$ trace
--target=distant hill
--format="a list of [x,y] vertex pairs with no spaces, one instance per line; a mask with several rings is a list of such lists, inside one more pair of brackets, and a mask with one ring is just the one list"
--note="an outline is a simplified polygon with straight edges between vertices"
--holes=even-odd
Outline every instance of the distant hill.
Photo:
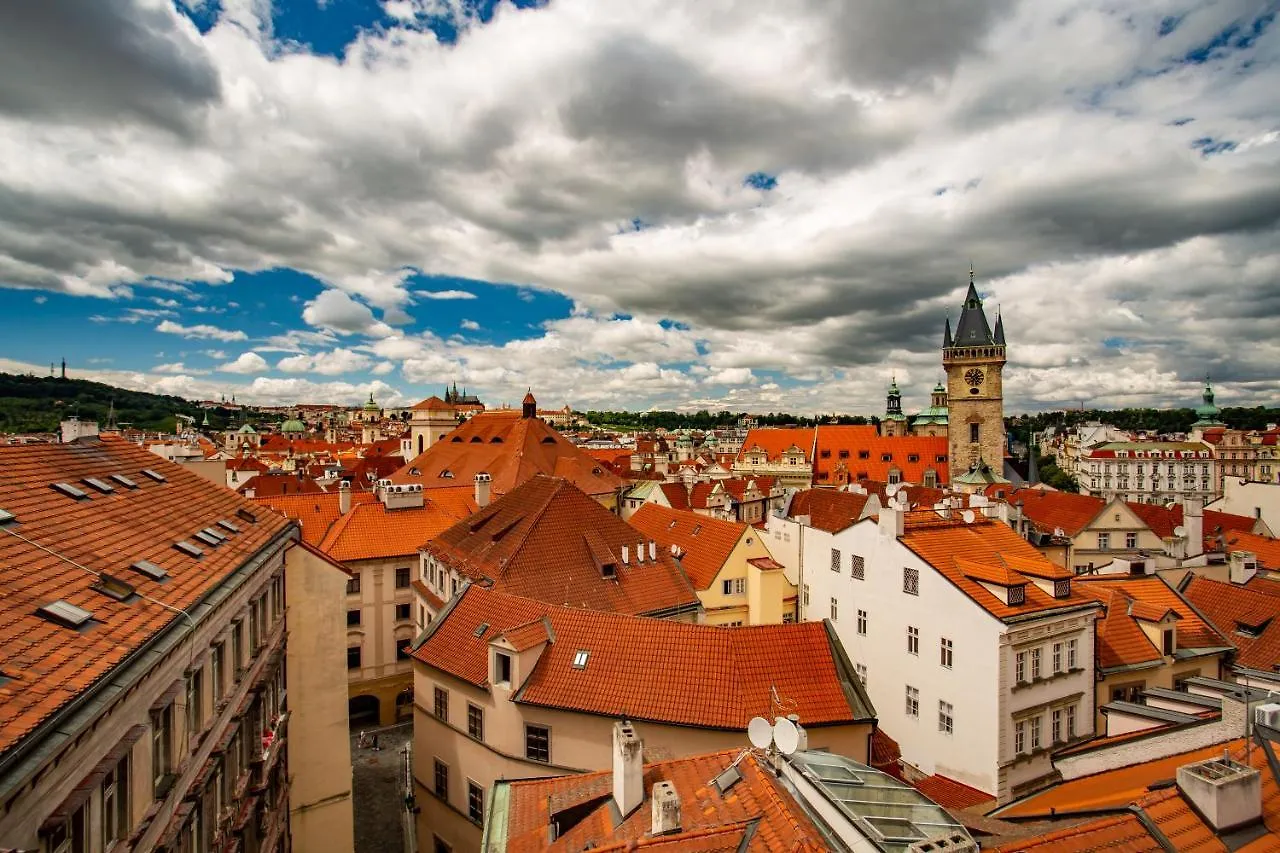
[[[0,433],[56,432],[61,420],[76,414],[83,420],[94,420],[104,427],[113,403],[116,423],[127,423],[141,429],[171,431],[175,429],[175,413],[193,416],[199,425],[206,413],[192,402],[178,397],[133,391],[86,380],[0,373]],[[236,414],[220,408],[208,411],[211,428],[224,428]]]

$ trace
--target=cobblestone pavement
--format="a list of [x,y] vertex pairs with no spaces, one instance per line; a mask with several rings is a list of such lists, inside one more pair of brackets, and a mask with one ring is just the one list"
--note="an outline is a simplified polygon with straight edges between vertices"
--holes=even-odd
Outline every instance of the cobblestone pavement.
[[352,732],[351,743],[354,777],[353,797],[356,853],[402,853],[404,842],[400,811],[402,802],[400,787],[401,759],[400,751],[412,738],[412,723],[367,732],[371,735],[377,731],[380,751],[357,747],[357,732]]

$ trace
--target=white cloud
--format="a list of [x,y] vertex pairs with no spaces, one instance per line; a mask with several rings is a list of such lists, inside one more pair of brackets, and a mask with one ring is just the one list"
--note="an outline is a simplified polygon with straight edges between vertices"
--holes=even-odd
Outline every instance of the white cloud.
[[383,376],[392,373],[396,366],[393,362],[385,361],[379,363],[369,370],[371,374],[377,376]]
[[384,337],[393,333],[391,327],[376,320],[371,310],[365,305],[353,299],[341,290],[328,289],[323,291],[313,300],[307,302],[302,315],[305,322],[323,329],[345,335],[357,333],[380,337]]
[[167,374],[207,375],[211,373],[211,370],[192,368],[187,366],[181,362],[159,364],[153,367],[152,371],[156,373]]
[[241,354],[233,361],[222,364],[218,367],[219,371],[228,373],[249,374],[261,373],[268,370],[269,366],[263,357],[255,352],[250,351]]
[[43,295],[38,295],[33,298],[34,303],[41,305],[47,303],[47,297]]
[[480,330],[481,326],[478,322],[468,319],[463,319],[460,323],[460,327],[465,330],[472,331]]
[[756,380],[750,368],[741,368],[724,368],[713,372],[704,378],[704,383],[711,385],[740,385],[752,383]]
[[338,348],[331,351],[309,355],[304,354],[287,357],[277,362],[277,369],[289,373],[317,373],[323,375],[338,375],[362,371],[373,364],[373,360],[367,356],[348,349]]
[[184,326],[169,320],[165,320],[156,326],[155,331],[167,334],[180,335],[189,339],[209,339],[229,342],[247,340],[247,336],[243,331],[223,329],[209,325],[200,324],[192,326]]
[[413,292],[416,295],[431,300],[472,300],[478,297],[474,294],[468,291],[456,290],[430,291],[418,290]]

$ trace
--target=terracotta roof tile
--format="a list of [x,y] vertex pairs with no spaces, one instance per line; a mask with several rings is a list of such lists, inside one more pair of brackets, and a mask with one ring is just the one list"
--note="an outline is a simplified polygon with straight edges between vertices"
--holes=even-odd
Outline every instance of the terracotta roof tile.
[[520,625],[505,629],[500,636],[517,652],[521,652],[551,640],[548,619],[544,616]]
[[1280,570],[1280,539],[1258,535],[1243,531],[1232,531],[1227,536],[1227,543],[1226,552],[1241,551],[1254,553],[1260,566],[1273,570]]
[[[482,687],[487,683],[488,642],[510,628],[548,617],[553,639],[514,698],[517,702],[586,713],[720,729],[744,730],[751,717],[769,713],[772,688],[791,701],[805,726],[849,723],[875,716],[855,676],[847,672],[824,623],[799,623],[725,628],[555,606],[470,585],[439,620],[413,656],[420,661]],[[590,652],[585,668],[572,666],[579,649]],[[490,626],[479,638],[474,634],[480,625]]]
[[902,481],[919,484],[925,482],[925,472],[932,470],[939,485],[948,482],[949,466],[946,460],[949,450],[947,436],[880,436],[875,426],[828,425],[817,427],[814,471],[816,484],[833,484],[867,479],[888,481],[890,472],[896,469]]
[[987,793],[945,776],[934,774],[912,783],[914,787],[934,802],[948,809],[966,809],[981,805],[995,802],[995,796]]
[[[1223,551],[1227,540],[1232,533],[1251,532],[1256,521],[1252,517],[1209,510],[1203,510],[1203,546],[1206,552],[1217,553]],[[1169,507],[1138,502],[1126,502],[1127,506],[1146,523],[1151,530],[1163,539],[1173,538],[1175,528],[1183,525],[1183,508],[1180,504]]]
[[255,475],[237,487],[237,490],[246,495],[252,492],[254,497],[262,496],[267,497],[278,495],[309,494],[322,494],[325,490],[310,476],[289,472],[264,472]]
[[[653,614],[680,608],[698,608],[698,598],[685,574],[669,552],[660,552],[651,560],[646,547],[643,561],[637,559],[636,549],[645,536],[564,480],[538,475],[463,522],[443,531],[424,546],[429,554],[471,579],[490,578],[499,590],[544,601],[569,604],[622,613]],[[602,563],[612,559],[614,577],[602,573]],[[622,562],[623,548],[628,549],[628,561]]]
[[[452,526],[467,515],[451,496],[446,496],[445,489],[425,490],[423,506],[388,510],[381,501],[354,504],[349,512],[334,523],[319,544],[320,549],[342,562],[385,558],[416,556],[425,542]],[[470,494],[471,488],[463,488],[463,492]]]
[[1011,506],[1021,501],[1023,514],[1042,532],[1051,534],[1059,527],[1067,537],[1074,537],[1099,515],[1108,503],[1101,498],[1059,491],[1031,488],[1023,488],[1011,492],[1006,499]]
[[803,452],[806,460],[812,461],[815,430],[811,428],[759,428],[749,430],[738,453],[737,461],[744,462],[746,455],[756,449],[763,450],[769,462],[777,462],[783,454],[794,446]]
[[679,547],[683,552],[680,562],[695,589],[706,590],[714,581],[736,547],[749,529],[748,525],[711,518],[688,511],[670,509],[653,504],[645,504],[630,518],[630,524],[647,537],[653,539],[669,553],[672,545]]
[[455,408],[450,404],[433,395],[417,403],[409,408],[413,411],[451,411]]
[[[283,495],[251,499],[256,503],[263,505],[289,518],[297,520],[301,526],[304,540],[309,544],[318,545],[341,514],[339,510],[339,493],[335,491],[321,494]],[[372,492],[352,491],[351,498],[353,506],[377,501]]]
[[1192,575],[1182,594],[1237,648],[1236,664],[1265,671],[1274,671],[1280,664],[1280,618],[1280,597],[1240,586]]
[[659,487],[670,506],[675,509],[682,510],[687,510],[691,508],[690,499],[690,491],[683,483],[675,482],[669,483],[662,483]]
[[[292,525],[288,520],[122,439],[108,437],[69,443],[0,446],[0,506],[17,518],[0,528],[16,535],[0,534],[0,670],[11,679],[0,687],[0,755],[32,731],[45,719],[106,674],[179,615],[175,611],[189,606]],[[19,538],[23,537],[86,567],[122,578],[148,597],[162,601],[167,608],[143,598],[121,603],[90,589],[96,577]],[[58,598],[93,612],[94,624],[82,634],[37,617],[36,608]],[[219,547],[207,547],[197,560],[174,550],[173,543],[225,519],[240,527]],[[142,558],[167,570],[169,577],[163,585],[128,568]],[[83,485],[85,497],[73,500],[49,488],[55,481]],[[109,494],[80,483],[86,477],[98,478],[114,488]],[[140,473],[144,468],[158,472],[167,480],[160,483]],[[127,476],[137,487],[132,488],[111,479],[114,474]],[[236,517],[239,509],[255,514],[256,523]]]
[[901,752],[899,744],[882,729],[876,728],[872,734],[870,745],[870,765],[885,772],[889,772],[896,777],[900,773],[898,762],[901,758]]
[[795,493],[792,497],[788,512],[789,517],[809,516],[811,527],[832,533],[836,533],[845,529],[865,516],[869,496],[855,493],[825,489],[809,489]]
[[1178,647],[1185,649],[1204,649],[1230,647],[1231,642],[1197,614],[1195,609],[1159,576],[1103,576],[1078,577],[1074,584],[1078,591],[1101,602],[1105,609],[1097,624],[1097,653],[1099,666],[1104,669],[1162,662],[1163,657],[1136,620],[1158,621],[1172,610],[1178,620],[1176,631]]

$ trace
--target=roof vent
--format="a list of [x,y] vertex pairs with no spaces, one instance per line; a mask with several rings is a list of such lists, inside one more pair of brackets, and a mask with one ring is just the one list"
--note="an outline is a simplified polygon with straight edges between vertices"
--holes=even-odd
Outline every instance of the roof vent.
[[163,483],[167,482],[167,478],[163,475],[151,469],[144,469],[140,472],[147,477],[159,483]]
[[184,540],[174,543],[174,548],[188,555],[198,559],[203,556],[203,550],[196,546]]
[[136,593],[133,586],[124,580],[104,572],[99,575],[98,583],[91,585],[92,589],[118,602],[126,601]]
[[479,638],[483,636],[487,632],[490,627],[488,623],[480,623],[473,632],[473,636]]
[[92,619],[92,613],[63,600],[56,600],[37,609],[37,614],[61,626],[76,629],[80,628]]
[[161,567],[147,560],[139,560],[131,564],[130,568],[151,579],[151,580],[160,581],[168,577],[167,571]]
[[130,489],[134,489],[138,488],[137,483],[130,478],[122,474],[111,474],[110,478],[123,487]]
[[114,487],[100,479],[92,477],[86,477],[81,481],[92,488],[104,494],[109,494],[115,491]]
[[572,664],[573,668],[578,669],[585,669],[591,651],[580,649],[575,652]]
[[714,782],[723,797],[737,782],[741,781],[742,777],[741,773],[735,763],[715,777]]
[[215,535],[202,530],[194,534],[194,538],[210,546],[215,548],[221,544],[223,540]]
[[51,484],[51,488],[68,497],[78,500],[89,498],[87,493],[68,483],[60,482]]
[[221,527],[231,533],[240,533],[240,528],[235,524],[228,520],[221,520],[217,522],[217,526]]
[[212,536],[217,539],[220,543],[228,538],[218,530],[211,526],[203,529],[202,532]]
[[255,513],[245,508],[239,508],[236,513],[237,517],[246,522],[251,523],[256,523],[257,518]]
[[16,516],[4,509],[0,509],[0,525],[9,523],[15,520]]

